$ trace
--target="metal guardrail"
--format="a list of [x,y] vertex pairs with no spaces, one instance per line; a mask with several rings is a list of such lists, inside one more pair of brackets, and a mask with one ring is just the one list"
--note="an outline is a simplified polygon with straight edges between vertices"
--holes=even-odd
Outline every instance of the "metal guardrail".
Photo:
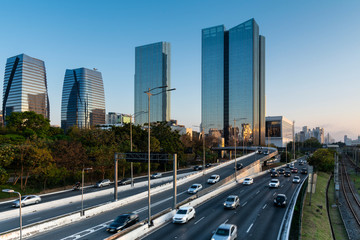
[[299,185],[297,190],[296,190],[295,194],[293,194],[291,199],[289,203],[289,207],[287,208],[282,221],[278,235],[277,240],[287,240],[289,237],[292,220],[295,207],[300,191],[307,180],[309,175],[307,175],[303,182]]

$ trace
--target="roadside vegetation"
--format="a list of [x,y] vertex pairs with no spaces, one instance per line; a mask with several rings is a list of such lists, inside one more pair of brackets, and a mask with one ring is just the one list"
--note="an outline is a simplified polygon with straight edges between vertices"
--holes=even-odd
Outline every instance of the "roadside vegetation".
[[[73,184],[81,179],[81,172],[83,168],[93,167],[93,171],[85,175],[85,182],[94,182],[100,179],[113,178],[114,152],[130,152],[130,125],[126,124],[122,127],[114,127],[109,130],[103,130],[95,128],[89,129],[79,129],[75,127],[64,133],[62,129],[50,126],[49,120],[40,115],[33,112],[14,112],[6,119],[7,127],[0,127],[0,189],[11,188],[25,194],[44,191],[48,189],[65,187]],[[202,159],[202,140],[196,137],[192,139],[187,135],[180,136],[178,132],[170,130],[170,126],[163,122],[153,123],[151,130],[151,152],[177,153],[179,166],[183,167],[191,164],[196,164],[196,160]],[[133,124],[133,152],[147,152],[147,130]],[[219,145],[213,137],[207,137],[206,141],[206,159],[211,162],[216,161],[217,154],[210,151],[211,147]],[[121,158],[118,162],[119,166],[119,178],[130,177],[130,163]],[[167,163],[155,163],[151,165],[151,171],[168,171],[172,169],[172,162]],[[138,175],[147,172],[147,163],[134,163],[134,174]],[[9,194],[0,193],[0,198],[9,197]]]
[[326,206],[326,188],[330,173],[318,172],[316,184],[316,191],[311,197],[311,205],[309,205],[310,201],[310,193],[307,193],[304,203],[303,212],[302,222],[301,239],[306,240],[311,240],[315,239],[320,240],[325,240],[332,239],[330,224],[327,213]]

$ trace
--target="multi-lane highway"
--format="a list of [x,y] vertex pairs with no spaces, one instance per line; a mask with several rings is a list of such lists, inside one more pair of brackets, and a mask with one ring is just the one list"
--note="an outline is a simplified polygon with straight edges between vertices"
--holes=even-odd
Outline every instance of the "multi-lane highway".
[[[293,176],[299,175],[303,182],[305,175],[293,173],[291,177],[285,177],[281,174],[278,178],[280,181],[280,186],[278,189],[274,188],[269,188],[268,184],[271,178],[269,173],[254,179],[254,184],[247,186],[240,184],[229,190],[215,197],[196,208],[196,218],[184,225],[170,223],[146,237],[143,239],[154,239],[158,240],[163,239],[211,239],[212,234],[220,224],[224,223],[235,224],[238,228],[238,239],[276,239],[278,234],[279,230],[286,208],[281,208],[273,206],[273,202],[275,195],[280,193],[285,194],[288,198],[288,203],[299,183],[292,183]],[[224,210],[223,203],[228,195],[238,195],[240,198],[240,206],[235,210]],[[295,165],[299,169],[306,166]]]
[[[33,205],[24,207],[24,209],[29,207],[34,208],[34,212],[30,214],[23,215],[23,226],[48,219],[54,217],[76,211],[80,211],[81,206],[79,202],[68,202],[60,206],[54,205],[49,209],[42,210],[38,210],[42,204],[47,203],[61,199],[65,201],[70,197],[79,196],[79,201],[81,197],[81,191],[69,191],[64,191],[57,193],[49,195],[42,196],[42,202],[37,205]],[[106,203],[113,201],[113,194],[104,194],[98,197],[86,200],[86,193],[104,191],[114,187],[111,185],[106,187],[100,188],[88,187],[90,188],[84,188],[84,208],[86,208]],[[139,187],[122,191],[123,186],[119,186],[118,193],[118,199],[122,199],[145,191],[147,190],[147,186]],[[1,221],[0,228],[0,233],[6,231],[19,227],[19,222],[18,217],[14,217],[16,218]],[[0,206],[0,212],[5,212],[11,209],[11,203],[2,203]],[[136,178],[134,180],[134,184],[142,182],[147,181],[147,176]],[[178,174],[185,173],[194,170],[190,169],[186,169],[182,170],[178,170]],[[172,176],[171,172],[163,174],[163,177],[167,177]],[[152,184],[152,188],[153,187],[164,183],[159,183],[157,184]]]
[[[58,228],[31,238],[34,239],[47,239],[56,237],[56,239],[102,239],[108,237],[109,235],[105,230],[108,223],[112,221],[114,218],[123,213],[130,212],[135,212],[139,214],[140,220],[147,219],[147,199],[142,199],[118,208],[108,212],[103,213],[76,223]],[[178,202],[182,201],[191,196],[185,191],[194,183],[201,183],[204,188],[211,186],[206,183],[211,174],[219,174],[222,179],[234,173],[234,165],[232,164],[219,169],[212,173],[208,173],[203,177],[192,180],[185,184],[178,186],[178,192],[177,196]],[[172,198],[173,190],[171,189],[152,196],[151,200],[152,202],[152,214],[155,214],[165,209],[172,207]],[[245,167],[264,155],[255,154],[257,155],[249,156],[241,161]]]

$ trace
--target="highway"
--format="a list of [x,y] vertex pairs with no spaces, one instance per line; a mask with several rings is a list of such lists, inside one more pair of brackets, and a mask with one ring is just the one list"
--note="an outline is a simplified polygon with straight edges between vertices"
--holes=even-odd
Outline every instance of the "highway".
[[[278,232],[286,209],[273,206],[273,200],[275,195],[281,193],[285,194],[288,198],[287,202],[289,202],[292,195],[299,184],[292,183],[293,176],[299,175],[303,181],[305,175],[300,174],[294,174],[290,177],[285,177],[281,174],[279,178],[280,182],[280,189],[271,189],[267,186],[271,178],[269,173],[254,179],[254,184],[247,186],[239,185],[215,197],[196,208],[196,218],[183,225],[170,223],[144,238],[147,240],[154,239],[158,240],[163,239],[211,239],[212,234],[220,224],[225,223],[235,224],[238,228],[238,239],[277,239]],[[240,206],[235,210],[224,210],[223,203],[228,195],[238,195],[240,199]],[[294,164],[299,169],[304,167]]]
[[[32,239],[48,239],[56,236],[56,239],[104,239],[110,235],[105,230],[106,226],[117,216],[128,212],[135,212],[139,214],[140,220],[147,219],[147,198],[145,198],[118,208],[95,216],[88,219],[55,229],[45,233],[32,237]],[[234,165],[230,164],[214,172],[206,174],[205,176],[192,180],[185,184],[178,186],[177,193],[178,191],[177,197],[179,203],[192,195],[186,192],[189,187],[194,183],[201,183],[204,188],[212,185],[206,183],[207,179],[213,174],[219,174],[222,179],[234,173]],[[172,198],[173,190],[171,189],[152,196],[151,200],[152,202],[152,215],[172,207]],[[248,165],[264,155],[255,154],[257,155],[249,156],[241,161],[244,166]]]
[[[57,193],[49,195],[42,196],[42,202],[37,205],[26,206],[23,208],[34,207],[36,212],[29,214],[23,215],[23,226],[54,217],[76,211],[80,211],[81,206],[79,202],[70,202],[63,206],[55,206],[51,209],[46,210],[36,211],[36,208],[40,206],[44,203],[76,196],[79,196],[79,201],[81,197],[81,191],[74,191],[70,190]],[[103,191],[111,188],[112,190],[114,187],[113,183],[112,185],[100,188],[90,187],[84,188],[84,208],[86,208],[113,201],[113,194],[104,194],[103,196],[87,200],[85,194],[87,193]],[[126,191],[122,191],[123,186],[118,186],[118,199],[122,199],[142,192],[147,191],[147,186],[139,187],[135,187]],[[0,233],[9,230],[19,227],[19,222],[18,217],[15,218],[1,221],[0,228]],[[11,203],[2,203],[0,206],[0,213],[6,211],[11,210]],[[134,178],[134,183],[143,182],[148,180],[147,175],[142,177]],[[189,172],[193,172],[193,169],[184,169],[178,171],[178,174]],[[163,174],[163,178],[164,177],[172,176],[172,172],[168,172]],[[151,185],[154,187],[165,183],[160,183]],[[170,182],[171,180],[167,181]]]

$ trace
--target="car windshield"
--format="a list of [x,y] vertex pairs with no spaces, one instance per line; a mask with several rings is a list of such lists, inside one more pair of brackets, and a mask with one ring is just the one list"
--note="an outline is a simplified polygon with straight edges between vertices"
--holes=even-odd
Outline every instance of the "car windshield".
[[216,176],[211,176],[210,179],[216,179]]
[[119,216],[113,221],[120,224],[121,224],[125,222],[128,217],[127,215],[122,215],[124,216]]
[[198,185],[193,185],[189,188],[195,188],[196,190],[197,186]]
[[27,196],[25,196],[21,198],[22,201],[26,199],[27,198],[29,197]]
[[233,197],[228,197],[226,201],[229,202],[234,202],[235,198]]
[[216,235],[224,236],[228,236],[229,234],[229,230],[228,229],[218,228],[216,232]]
[[276,199],[278,201],[284,201],[285,199],[285,197],[283,196],[277,196]]
[[275,183],[279,182],[275,179],[270,181],[273,183]]
[[178,214],[186,214],[187,212],[187,210],[181,209],[179,209],[177,213]]
[[250,178],[246,178],[245,181],[250,181]]
[[300,177],[296,176],[295,175],[294,179],[300,179]]

